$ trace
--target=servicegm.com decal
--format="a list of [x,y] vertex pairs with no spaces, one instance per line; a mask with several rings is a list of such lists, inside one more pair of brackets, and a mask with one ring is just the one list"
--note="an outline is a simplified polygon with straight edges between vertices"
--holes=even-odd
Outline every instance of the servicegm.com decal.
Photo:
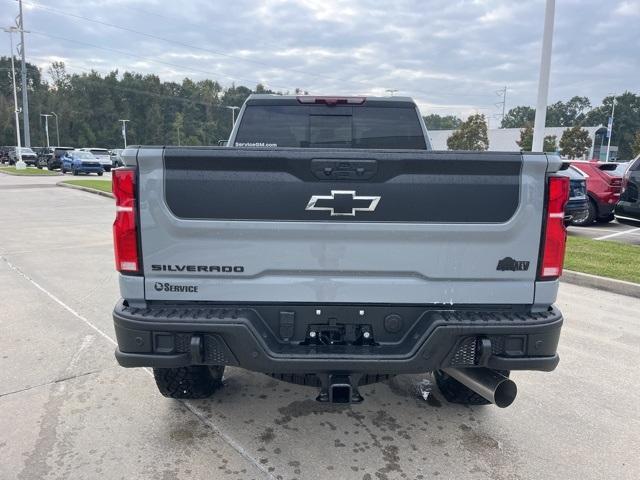
[[278,147],[277,143],[254,142],[253,142],[235,142],[235,147]]
[[164,292],[190,293],[198,293],[198,286],[186,285],[175,285],[165,282],[155,282],[154,289],[159,292],[163,291]]

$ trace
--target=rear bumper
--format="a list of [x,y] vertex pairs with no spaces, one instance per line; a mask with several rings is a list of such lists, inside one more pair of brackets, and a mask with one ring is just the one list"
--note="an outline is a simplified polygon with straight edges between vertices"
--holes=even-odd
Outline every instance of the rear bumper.
[[614,213],[619,220],[630,222],[640,222],[640,202],[621,201],[616,205]]
[[103,173],[104,169],[100,166],[80,166],[75,168],[75,171],[82,173]]
[[[118,345],[115,358],[123,367],[176,367],[200,364],[232,365],[263,373],[312,373],[349,372],[386,374],[421,373],[441,368],[483,366],[496,369],[552,371],[559,361],[556,351],[563,319],[556,307],[540,313],[496,309],[488,310],[441,310],[425,307],[400,307],[400,311],[410,316],[399,324],[407,326],[398,331],[397,324],[386,323],[394,307],[367,307],[367,313],[371,312],[371,321],[355,318],[354,322],[368,322],[375,339],[384,339],[371,344],[308,344],[308,332],[319,320],[315,315],[323,309],[313,306],[278,305],[250,307],[221,307],[217,305],[160,305],[143,309],[128,307],[121,301],[115,307],[113,315]],[[349,306],[341,306],[340,311],[349,312]],[[329,318],[329,324],[335,325],[336,318]],[[396,336],[389,334],[389,330],[397,332]],[[273,322],[274,311],[278,321]]]
[[585,216],[588,214],[588,201],[586,198],[583,200],[569,200],[565,207],[565,216],[572,220],[573,218]]
[[598,216],[602,217],[610,215],[614,210],[615,206],[619,199],[619,194],[610,193],[599,197],[596,200],[598,212]]

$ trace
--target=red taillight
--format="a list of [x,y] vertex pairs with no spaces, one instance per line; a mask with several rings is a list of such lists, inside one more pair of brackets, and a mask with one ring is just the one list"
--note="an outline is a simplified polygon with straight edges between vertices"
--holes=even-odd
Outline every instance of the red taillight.
[[631,172],[629,168],[625,174],[622,179],[621,186],[621,193],[624,193],[628,185],[630,177]]
[[130,273],[139,273],[138,249],[135,204],[135,169],[124,167],[113,170],[112,189],[116,202],[116,218],[113,225],[114,245],[116,268],[119,272]]
[[617,193],[621,191],[623,183],[623,181],[622,177],[618,177],[614,178],[609,179],[609,190],[615,193]]
[[566,242],[566,229],[564,223],[564,209],[569,197],[569,177],[549,177],[548,181],[547,196],[547,214],[545,230],[543,239],[542,260],[538,279],[545,280],[557,279],[562,273]]
[[334,106],[339,104],[343,104],[354,105],[362,104],[366,101],[366,97],[326,97],[304,96],[297,96],[297,102],[305,104],[325,104],[330,106]]

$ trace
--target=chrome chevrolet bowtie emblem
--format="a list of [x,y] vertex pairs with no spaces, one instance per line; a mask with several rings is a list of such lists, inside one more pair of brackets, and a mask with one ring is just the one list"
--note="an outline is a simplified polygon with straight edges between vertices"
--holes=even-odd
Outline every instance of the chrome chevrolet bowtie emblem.
[[313,195],[306,206],[306,210],[311,211],[329,211],[331,216],[355,216],[356,212],[371,212],[375,210],[381,198],[380,196],[358,196],[355,191],[348,191],[332,190],[330,195],[323,196],[321,195]]

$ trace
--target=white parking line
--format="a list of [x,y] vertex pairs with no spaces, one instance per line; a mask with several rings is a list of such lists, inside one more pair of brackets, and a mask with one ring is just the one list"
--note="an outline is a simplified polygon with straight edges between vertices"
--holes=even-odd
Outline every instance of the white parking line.
[[50,298],[88,326],[94,330],[113,345],[117,345],[116,341],[103,331],[73,309],[47,290],[12,263],[6,258],[0,256],[0,257],[8,266],[11,269],[21,276]]
[[[585,233],[594,232],[605,232],[609,233],[612,232],[612,228],[606,228],[590,227],[592,226],[586,227],[578,227],[570,226],[568,229],[569,232]],[[616,233],[620,231],[621,230],[615,230],[614,233]]]
[[604,240],[622,235],[628,234],[640,231],[640,227],[636,228],[634,228],[627,230],[619,232],[614,233],[600,237],[595,238],[595,240]]
[[[203,423],[207,425],[217,435],[242,457],[260,471],[270,480],[277,480],[274,476],[236,440],[222,431],[215,423],[208,419],[204,413],[186,400],[181,400],[186,408]],[[8,267],[21,276],[63,308],[94,330],[112,344],[117,346],[117,342],[106,333],[50,292],[43,287],[5,257],[1,256],[0,257],[8,266]],[[75,358],[89,344],[93,337],[91,336],[86,336],[81,346],[72,359],[71,363],[75,362]],[[151,369],[145,368],[144,370],[152,376]]]

